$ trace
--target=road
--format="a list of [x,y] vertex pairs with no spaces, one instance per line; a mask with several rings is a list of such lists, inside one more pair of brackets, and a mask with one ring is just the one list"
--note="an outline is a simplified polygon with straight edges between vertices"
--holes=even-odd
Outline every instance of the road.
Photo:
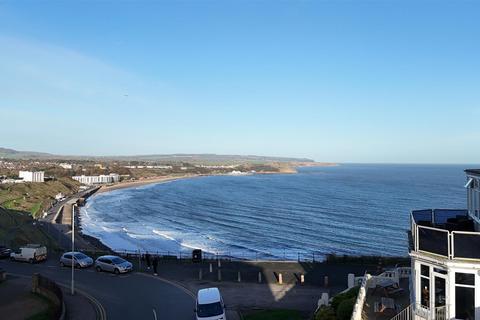
[[[193,311],[194,307],[194,295],[184,288],[172,282],[150,275],[135,272],[118,276],[104,272],[98,273],[92,268],[80,270],[75,269],[75,283],[78,288],[92,296],[102,304],[108,319],[154,319],[154,311],[158,319],[173,320],[194,319]],[[50,258],[47,262],[31,265],[27,263],[15,262],[7,260],[0,260],[0,267],[8,273],[26,276],[30,276],[37,272],[49,278],[62,284],[70,284],[71,272],[70,268],[58,266],[58,259]]]

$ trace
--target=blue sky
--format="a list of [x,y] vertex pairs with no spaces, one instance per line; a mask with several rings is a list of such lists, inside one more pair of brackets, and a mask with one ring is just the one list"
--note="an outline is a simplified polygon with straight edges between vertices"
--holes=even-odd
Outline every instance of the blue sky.
[[479,163],[480,157],[480,2],[450,1],[162,1],[127,2],[123,1],[78,1],[1,1],[0,9],[0,146],[64,154],[100,155],[170,153],[202,153],[247,154],[308,157],[320,161],[354,162]]

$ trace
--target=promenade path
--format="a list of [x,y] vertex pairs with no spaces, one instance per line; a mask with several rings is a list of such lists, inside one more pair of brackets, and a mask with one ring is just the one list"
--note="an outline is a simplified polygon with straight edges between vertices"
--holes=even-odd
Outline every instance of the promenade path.
[[[108,273],[99,273],[91,269],[77,270],[75,272],[75,279],[76,287],[99,302],[104,309],[108,319],[154,319],[154,311],[159,319],[172,320],[192,320],[195,301],[193,295],[186,289],[172,282],[165,281],[157,277],[153,278],[141,273],[134,273],[116,276]],[[69,286],[71,273],[69,268],[63,268],[58,265],[58,259],[51,258],[44,263],[30,265],[32,264],[0,260],[0,268],[4,269],[8,274],[18,277],[25,276],[30,276],[34,273],[39,273],[55,281],[61,285]]]

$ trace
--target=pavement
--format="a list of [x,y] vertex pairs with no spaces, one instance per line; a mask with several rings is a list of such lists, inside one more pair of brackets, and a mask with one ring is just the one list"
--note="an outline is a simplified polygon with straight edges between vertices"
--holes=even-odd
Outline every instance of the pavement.
[[[256,309],[294,309],[303,312],[306,318],[315,310],[318,300],[325,291],[331,296],[346,288],[348,273],[365,274],[365,265],[308,263],[302,262],[276,262],[222,261],[221,266],[215,261],[204,261],[200,263],[194,263],[190,260],[160,259],[158,269],[159,276],[154,276],[142,260],[140,269],[138,258],[131,257],[127,259],[134,263],[135,272],[118,276],[113,274],[96,272],[93,268],[75,270],[75,286],[82,297],[94,307],[96,318],[90,314],[81,316],[84,309],[77,305],[67,310],[70,319],[154,319],[154,313],[158,319],[175,320],[194,319],[195,294],[199,289],[207,287],[219,287],[227,307],[229,320],[239,319],[238,312]],[[19,277],[28,277],[37,272],[68,288],[71,280],[71,269],[59,266],[58,257],[51,253],[47,262],[32,264],[0,260],[0,267],[10,274]],[[67,288],[65,296],[68,303],[72,299]],[[278,284],[278,276],[281,272],[284,284]],[[300,275],[304,275],[305,283],[300,283]],[[222,276],[221,281],[217,281],[219,269]],[[262,282],[258,283],[259,272]],[[327,275],[329,282],[324,282]],[[238,275],[239,271],[241,276],[239,282]],[[202,276],[200,280],[200,269]]]
[[39,297],[31,293],[31,279],[29,282],[27,278],[9,277],[10,278],[0,284],[0,318],[4,319],[3,316],[8,315],[10,320],[22,320],[41,312],[49,307],[47,302]]
[[[32,280],[30,276],[18,275],[9,275],[6,281],[0,285],[0,315],[5,314],[10,314],[10,320],[19,319],[19,320],[27,318],[40,312],[48,307],[47,301],[31,293],[32,285]],[[67,312],[65,318],[71,320],[92,319],[96,319],[97,315],[96,307],[86,295],[82,294],[70,295],[67,287],[61,287],[63,292]]]
[[[136,272],[117,276],[109,273],[99,273],[91,269],[75,270],[75,287],[82,291],[83,296],[89,297],[98,303],[108,319],[154,319],[154,312],[158,319],[173,320],[194,319],[193,311],[195,303],[195,297],[189,290],[174,282]],[[51,258],[45,262],[38,264],[30,264],[5,260],[0,260],[0,268],[4,269],[9,275],[20,277],[30,276],[37,272],[68,288],[71,278],[71,269],[65,267],[63,268],[58,265],[58,260]],[[71,309],[67,312],[71,319],[98,319],[99,315],[95,318],[76,316],[79,309]],[[65,296],[68,303],[68,292]]]

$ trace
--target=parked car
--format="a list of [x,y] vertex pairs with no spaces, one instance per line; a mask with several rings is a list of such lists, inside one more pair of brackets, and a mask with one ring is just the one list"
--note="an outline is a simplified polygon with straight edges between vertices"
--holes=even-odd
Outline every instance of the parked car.
[[10,254],[11,260],[16,261],[24,261],[32,263],[42,261],[47,259],[47,247],[37,244],[29,244],[24,247],[18,248],[20,249],[15,251]]
[[197,320],[226,320],[225,309],[225,305],[221,296],[219,289],[215,287],[198,290],[197,296],[195,314]]
[[81,252],[66,252],[61,256],[60,260],[60,264],[62,267],[65,266],[72,266],[72,262],[74,265],[74,267],[82,268],[86,268],[92,266],[93,264],[93,259],[90,257]]
[[133,270],[133,265],[129,262],[120,257],[116,256],[109,255],[105,255],[100,257],[96,259],[95,264],[95,268],[98,272],[105,271],[112,272],[116,274],[125,273],[129,272]]
[[10,255],[12,251],[12,250],[4,246],[0,246],[0,258],[6,258],[10,257]]

